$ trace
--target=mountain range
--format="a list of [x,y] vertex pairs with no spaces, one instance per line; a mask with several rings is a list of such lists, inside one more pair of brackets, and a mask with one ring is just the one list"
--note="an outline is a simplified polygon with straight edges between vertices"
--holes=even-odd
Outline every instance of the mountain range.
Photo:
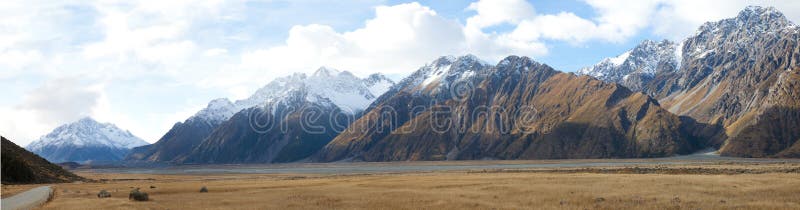
[[[698,147],[692,143],[693,137],[684,133],[680,118],[659,107],[657,102],[644,94],[633,92],[617,84],[604,82],[590,77],[560,72],[526,57],[509,56],[494,66],[483,65],[470,55],[454,59],[443,57],[413,74],[405,81],[423,81],[405,83],[390,97],[378,104],[368,113],[319,152],[315,160],[326,162],[347,159],[362,161],[500,159],[585,158],[659,157],[668,155],[689,153]],[[387,109],[396,110],[392,115],[381,114]],[[400,109],[396,107],[422,107],[416,110]],[[397,122],[376,125],[372,122]],[[461,86],[470,86],[464,93]]]
[[227,99],[216,99],[185,121],[176,123],[157,143],[134,148],[124,159],[128,161],[166,162],[182,164],[362,161],[600,158],[662,157],[690,153],[709,148],[717,149],[722,155],[742,157],[800,157],[800,32],[800,28],[774,8],[750,6],[734,17],[704,24],[691,36],[682,41],[643,41],[632,49],[571,73],[563,72],[524,56],[509,56],[494,64],[487,63],[472,55],[440,57],[421,67],[407,77],[396,83],[379,74],[359,78],[348,72],[322,66],[311,75],[294,74],[271,81],[248,98],[232,102]]

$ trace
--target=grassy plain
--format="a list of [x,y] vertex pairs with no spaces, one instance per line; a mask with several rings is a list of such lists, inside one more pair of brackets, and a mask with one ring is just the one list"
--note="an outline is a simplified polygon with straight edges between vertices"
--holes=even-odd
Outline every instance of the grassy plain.
[[[727,163],[679,165],[660,165],[655,163],[635,166],[529,169],[384,173],[337,175],[325,174],[220,174],[186,175],[119,174],[80,172],[79,175],[96,180],[96,182],[55,184],[55,198],[43,206],[43,209],[588,209],[800,209],[800,163]],[[148,193],[152,201],[138,202],[128,201],[128,193],[134,187]],[[3,185],[3,195],[34,187],[32,185]],[[95,194],[104,189],[111,192],[112,198],[99,199]],[[209,193],[199,193],[201,186],[207,186]]]

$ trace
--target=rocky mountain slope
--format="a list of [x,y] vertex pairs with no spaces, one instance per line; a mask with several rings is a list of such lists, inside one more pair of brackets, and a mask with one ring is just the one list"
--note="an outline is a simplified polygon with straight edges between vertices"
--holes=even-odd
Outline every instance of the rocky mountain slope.
[[44,183],[73,182],[72,181],[84,180],[84,178],[78,176],[56,165],[33,153],[26,150],[10,141],[4,137],[0,137],[2,141],[0,157],[2,155],[2,184],[21,184]]
[[65,162],[72,161],[76,162],[99,161],[114,161],[123,159],[127,155],[131,148],[149,144],[128,132],[130,131],[123,130],[110,123],[100,123],[91,118],[87,117],[75,122],[59,126],[50,133],[33,142],[26,148],[52,162]]
[[710,146],[720,147],[723,155],[751,157],[783,156],[789,153],[797,139],[795,131],[800,129],[796,120],[794,91],[796,80],[792,72],[798,65],[800,58],[799,27],[787,20],[785,16],[774,8],[752,6],[744,9],[736,17],[719,21],[706,23],[692,36],[686,39],[681,45],[680,67],[675,71],[670,67],[659,66],[653,79],[643,85],[638,84],[620,83],[635,89],[640,89],[658,99],[663,106],[673,113],[692,118],[699,122],[717,125],[725,129],[710,141]]
[[748,124],[741,128],[739,134],[728,139],[727,143],[723,146],[721,151],[723,155],[737,156],[742,157],[771,157],[800,158],[800,67],[796,66],[780,73],[776,80],[768,90],[764,104],[757,109],[752,111],[754,115],[753,119],[749,122],[741,122]]
[[546,65],[538,63],[526,57],[509,56],[494,67],[480,63],[470,55],[456,59],[441,58],[422,68],[400,83],[373,105],[372,109],[322,149],[314,158],[319,161],[355,160],[368,161],[490,159],[590,158],[656,157],[687,153],[697,148],[696,137],[691,135],[680,118],[659,107],[658,102],[644,94],[633,92],[622,86],[603,82],[589,77],[559,72]]
[[[251,127],[251,122],[273,123],[282,125],[300,123],[296,115],[302,111],[323,113],[327,117],[333,114],[342,115],[333,117],[340,120],[338,127],[345,127],[382,93],[387,91],[394,83],[383,75],[374,74],[362,79],[348,72],[325,67],[321,67],[311,75],[296,74],[276,79],[260,89],[251,97],[231,103],[226,99],[218,99],[213,101],[205,108],[183,123],[178,123],[160,140],[151,146],[136,149],[127,159],[132,160],[184,162],[263,162],[295,160],[299,157],[308,156],[310,148],[319,148],[337,134],[335,130],[328,128],[324,134],[308,136],[298,130],[290,137],[303,140],[288,142],[284,140],[279,144],[265,143],[263,138],[279,138],[259,136],[272,134],[283,137],[289,136],[286,129],[267,132]],[[270,150],[279,151],[286,147],[287,155],[279,156],[275,154],[258,154],[268,149],[263,147],[276,147]],[[261,141],[260,145],[246,144],[237,141]],[[305,152],[295,152],[288,154],[292,149]],[[266,117],[270,119],[262,119],[257,117]],[[294,123],[285,120],[290,118]]]

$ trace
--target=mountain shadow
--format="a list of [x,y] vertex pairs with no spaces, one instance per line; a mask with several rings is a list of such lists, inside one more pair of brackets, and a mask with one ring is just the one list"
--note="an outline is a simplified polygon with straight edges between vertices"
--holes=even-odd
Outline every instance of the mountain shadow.
[[244,110],[236,114],[218,128],[182,159],[179,163],[269,163],[290,162],[303,159],[315,153],[349,125],[354,117],[334,107],[320,106],[314,103],[308,102],[304,103],[295,103],[290,106],[276,105],[273,113],[272,105],[264,107],[255,107]]
[[796,158],[800,158],[800,109],[783,107],[773,107],[768,109],[757,119],[755,123],[744,128],[740,134],[731,138],[725,146],[722,155],[744,157],[754,157],[758,158],[767,157]]
[[60,183],[84,180],[87,180],[70,172],[55,164],[49,162],[43,158],[17,145],[4,137],[0,137],[2,140],[2,184],[22,184],[45,183]]

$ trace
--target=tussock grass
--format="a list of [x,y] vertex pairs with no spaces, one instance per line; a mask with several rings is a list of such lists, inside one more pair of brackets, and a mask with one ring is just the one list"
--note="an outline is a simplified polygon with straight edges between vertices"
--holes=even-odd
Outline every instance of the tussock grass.
[[[153,179],[139,179],[98,183],[58,184],[54,201],[44,205],[44,209],[301,209],[531,209],[800,209],[800,174],[783,169],[798,167],[791,164],[762,164],[752,165],[712,165],[707,168],[718,170],[726,168],[759,171],[781,169],[776,172],[702,174],[655,173],[648,169],[646,173],[605,173],[601,170],[528,171],[444,172],[388,174],[330,175],[266,175],[260,174],[202,175],[142,175],[100,174],[85,173],[80,175],[92,178],[116,178],[145,177]],[[112,198],[96,199],[96,193],[103,189],[113,192],[154,184],[160,187],[148,191],[152,202],[131,202],[123,193],[112,193]],[[636,166],[642,168],[685,168],[690,166],[667,166]],[[213,190],[206,193],[198,193],[197,186],[206,186]],[[704,166],[690,165],[695,168]]]

